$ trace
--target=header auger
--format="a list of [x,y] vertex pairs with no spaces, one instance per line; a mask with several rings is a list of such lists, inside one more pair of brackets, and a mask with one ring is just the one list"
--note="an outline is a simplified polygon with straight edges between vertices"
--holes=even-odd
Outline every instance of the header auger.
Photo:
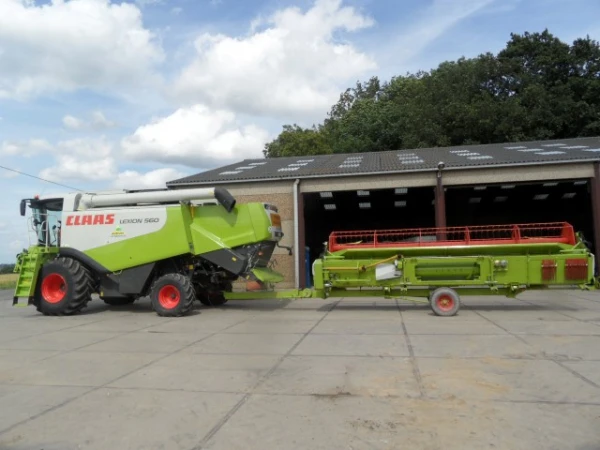
[[[24,297],[41,312],[50,315],[68,315],[83,310],[95,292],[107,303],[115,305],[130,303],[141,297],[149,297],[154,310],[162,316],[179,316],[187,313],[196,299],[207,305],[221,305],[229,299],[363,297],[410,298],[427,302],[436,315],[453,316],[460,310],[460,295],[502,295],[513,297],[527,289],[567,288],[596,289],[594,256],[569,223],[558,223],[392,230],[344,231],[331,233],[322,256],[312,264],[314,289],[280,291],[274,288],[284,277],[270,268],[273,251],[283,236],[280,217],[275,206],[263,203],[238,204],[228,191],[220,188],[128,192],[74,193],[22,200],[20,214],[25,215],[28,204],[31,210],[30,226],[35,235],[34,244],[19,255],[15,271],[20,273],[13,303]],[[237,279],[257,281],[263,290],[233,293],[232,284]]]
[[[290,293],[299,297],[369,297],[378,296],[427,302],[436,315],[453,316],[460,310],[460,295],[501,295],[513,297],[528,289],[565,288],[576,287],[587,290],[596,289],[594,256],[568,223],[535,224],[386,230],[342,231],[331,233],[323,255],[313,263],[314,289]],[[250,298],[261,293],[234,293],[226,294],[227,298]],[[263,299],[270,296],[285,297],[286,292],[264,292]]]

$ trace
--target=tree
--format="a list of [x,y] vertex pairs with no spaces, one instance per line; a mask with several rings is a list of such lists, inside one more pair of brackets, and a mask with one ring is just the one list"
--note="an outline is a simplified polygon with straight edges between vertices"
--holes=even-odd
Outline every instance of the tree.
[[570,46],[545,30],[539,33],[512,34],[505,48],[497,54],[486,53],[474,58],[443,62],[434,70],[394,77],[388,82],[380,82],[377,76],[344,91],[323,122],[309,129],[287,125],[276,139],[265,146],[265,157],[338,153],[369,152],[395,149],[432,147],[478,143],[490,143],[553,138],[559,139],[600,134],[600,45],[588,37],[575,40]]
[[262,153],[267,157],[301,156],[331,153],[331,149],[328,144],[324,135],[315,129],[304,129],[295,124],[293,125],[284,125],[283,130],[275,140],[266,144]]
[[0,264],[0,274],[6,274],[13,273],[14,267],[15,267],[14,264]]

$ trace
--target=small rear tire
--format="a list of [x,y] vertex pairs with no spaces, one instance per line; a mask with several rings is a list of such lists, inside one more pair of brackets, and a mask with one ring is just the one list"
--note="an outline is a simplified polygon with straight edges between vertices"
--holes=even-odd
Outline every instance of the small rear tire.
[[81,311],[91,299],[91,276],[88,270],[76,260],[64,257],[58,257],[44,264],[40,272],[36,292],[36,309],[44,315],[72,315]]
[[438,288],[430,295],[430,305],[434,313],[439,316],[453,316],[457,314],[460,308],[460,298],[454,289],[447,288]]
[[153,284],[150,291],[150,298],[152,307],[159,316],[172,317],[182,316],[190,311],[196,298],[193,285],[190,279],[178,273],[171,273],[162,276],[156,279]]

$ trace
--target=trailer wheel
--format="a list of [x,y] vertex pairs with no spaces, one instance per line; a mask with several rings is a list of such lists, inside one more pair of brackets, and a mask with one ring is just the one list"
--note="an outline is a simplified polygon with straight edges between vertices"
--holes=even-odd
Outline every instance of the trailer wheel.
[[177,273],[170,273],[156,279],[151,288],[150,295],[151,304],[156,313],[161,316],[172,317],[181,316],[185,314],[191,309],[196,298],[192,282],[186,277]]
[[36,309],[45,315],[72,315],[82,310],[91,299],[91,276],[88,270],[76,260],[70,258],[58,257],[46,263],[41,269],[36,291]]
[[439,316],[454,316],[460,310],[460,297],[453,289],[447,288],[438,288],[430,295],[430,305],[434,313]]

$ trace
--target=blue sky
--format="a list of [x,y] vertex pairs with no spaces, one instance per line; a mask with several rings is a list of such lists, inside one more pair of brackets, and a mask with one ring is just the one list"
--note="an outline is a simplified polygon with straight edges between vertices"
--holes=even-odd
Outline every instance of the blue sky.
[[[546,28],[566,42],[587,35],[600,40],[600,2],[593,0],[310,0],[130,0],[126,2],[105,0],[2,0],[0,8],[0,164],[78,189],[102,189],[163,187],[168,180],[251,157],[261,157],[264,144],[276,136],[284,123],[310,124],[321,121],[342,90],[374,75],[386,80],[392,76],[436,67],[441,61],[503,49],[512,32],[541,31]],[[43,193],[60,192],[66,189],[0,169],[0,262],[10,262],[27,241],[24,221],[18,216],[18,199]]]

